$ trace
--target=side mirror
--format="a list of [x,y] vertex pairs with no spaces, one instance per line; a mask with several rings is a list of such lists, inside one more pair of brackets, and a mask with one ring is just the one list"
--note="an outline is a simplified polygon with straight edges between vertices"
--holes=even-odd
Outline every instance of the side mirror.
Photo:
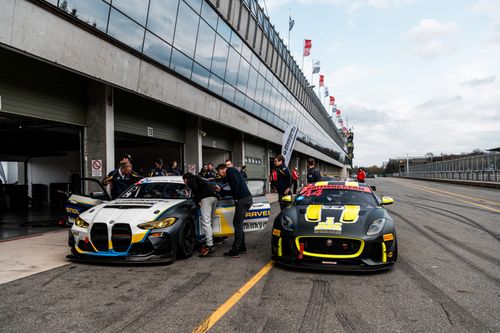
[[385,197],[385,196],[381,198],[381,203],[382,205],[386,205],[393,204],[394,203],[394,199],[393,199],[389,197]]
[[282,201],[285,203],[291,203],[293,200],[291,195],[286,195],[282,197]]
[[373,190],[371,191],[376,191],[377,190],[376,186],[371,186],[369,187]]

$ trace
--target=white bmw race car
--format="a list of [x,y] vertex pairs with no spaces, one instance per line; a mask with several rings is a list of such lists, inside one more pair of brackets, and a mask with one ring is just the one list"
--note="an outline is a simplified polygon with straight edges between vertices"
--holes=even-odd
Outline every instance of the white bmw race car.
[[[203,241],[199,220],[199,210],[192,200],[190,192],[185,186],[181,176],[144,178],[132,186],[117,199],[112,201],[103,201],[103,192],[95,192],[87,195],[73,194],[69,199],[66,207],[70,221],[74,221],[69,234],[69,245],[72,249],[68,259],[101,262],[169,262],[179,258],[186,258],[191,256],[197,243]],[[245,231],[264,230],[271,214],[270,205],[264,194],[264,180],[249,180],[248,185],[254,197],[254,202],[244,222]],[[232,222],[235,208],[233,199],[224,198],[219,201],[213,221],[214,236],[229,236],[234,233]]]

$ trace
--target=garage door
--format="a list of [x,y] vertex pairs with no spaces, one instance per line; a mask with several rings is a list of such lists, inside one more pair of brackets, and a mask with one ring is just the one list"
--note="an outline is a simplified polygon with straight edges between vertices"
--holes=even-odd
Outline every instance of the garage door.
[[114,96],[115,106],[114,110],[115,122],[115,131],[136,135],[153,137],[159,139],[183,143],[185,139],[185,124],[184,115],[180,111],[135,95],[118,90],[115,90]]
[[245,163],[247,167],[247,174],[249,178],[265,179],[267,178],[266,169],[266,150],[265,146],[250,142],[245,142]]
[[1,98],[0,111],[16,115],[40,118],[47,120],[86,126],[85,92],[85,81],[76,75],[58,68],[11,51],[0,48],[0,94]]

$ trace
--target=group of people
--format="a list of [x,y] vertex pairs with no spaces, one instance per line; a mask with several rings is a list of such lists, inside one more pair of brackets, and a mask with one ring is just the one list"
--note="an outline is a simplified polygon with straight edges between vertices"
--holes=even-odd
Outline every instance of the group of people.
[[224,163],[220,164],[216,167],[218,183],[228,183],[230,190],[225,190],[219,185],[212,185],[206,177],[208,172],[208,164],[206,172],[195,175],[188,172],[183,175],[183,179],[187,187],[191,189],[196,204],[200,207],[201,217],[201,226],[202,230],[205,235],[205,242],[200,251],[200,257],[207,257],[215,252],[213,240],[212,219],[214,216],[219,197],[232,196],[235,203],[235,211],[233,220],[234,238],[232,246],[229,251],[224,253],[224,257],[229,257],[238,258],[242,254],[247,252],[243,227],[243,222],[248,211],[253,203],[252,195],[247,185],[243,172],[233,166],[229,159]]
[[[192,192],[195,203],[200,207],[201,215],[201,227],[205,237],[205,243],[200,252],[200,257],[208,257],[215,251],[213,239],[212,220],[214,216],[219,197],[231,196],[235,203],[235,212],[233,221],[234,233],[234,239],[231,249],[223,256],[236,258],[247,251],[243,226],[244,219],[253,202],[251,193],[247,185],[247,177],[245,165],[240,168],[233,167],[232,160],[228,159],[216,167],[211,163],[205,163],[197,175],[187,172],[182,175],[185,184]],[[284,208],[283,196],[296,193],[300,176],[296,167],[291,172],[286,165],[284,155],[279,155],[274,158],[274,165],[270,177],[271,188],[278,193],[280,208]],[[118,167],[107,175],[102,181],[103,185],[111,185],[111,196],[114,200],[131,185],[143,177],[133,171],[131,162],[133,158],[128,154],[124,154],[120,160]],[[148,172],[149,177],[172,175],[181,175],[176,161],[171,162],[168,168],[164,169],[163,159],[158,158],[154,161],[155,167]],[[307,183],[313,183],[321,180],[321,172],[316,168],[314,159],[310,158],[307,162]],[[220,184],[229,184],[229,190],[222,188]]]

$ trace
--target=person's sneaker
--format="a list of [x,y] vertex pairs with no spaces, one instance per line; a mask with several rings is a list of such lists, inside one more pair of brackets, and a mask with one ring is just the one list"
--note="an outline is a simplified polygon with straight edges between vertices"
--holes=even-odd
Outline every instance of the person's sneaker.
[[240,257],[239,253],[232,250],[231,250],[227,252],[226,252],[223,254],[225,257],[238,258]]
[[200,249],[200,253],[199,257],[207,257],[211,254],[215,252],[214,246],[205,246],[205,245]]
[[242,254],[247,254],[247,248],[245,247],[241,247],[239,253]]

